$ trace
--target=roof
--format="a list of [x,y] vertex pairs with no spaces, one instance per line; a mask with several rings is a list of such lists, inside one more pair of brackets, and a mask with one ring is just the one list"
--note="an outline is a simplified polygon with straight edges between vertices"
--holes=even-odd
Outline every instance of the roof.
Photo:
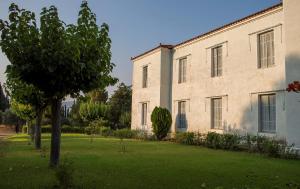
[[237,20],[230,23],[217,28],[205,33],[201,34],[190,39],[184,41],[175,45],[166,45],[160,44],[156,47],[143,53],[131,58],[131,60],[133,60],[149,53],[157,49],[161,48],[165,48],[172,49],[176,47],[180,46],[187,43],[203,37],[219,31],[239,23],[257,16],[265,13],[271,11],[280,7],[282,7],[283,3],[281,2],[277,4],[262,10],[253,14],[247,16],[243,18]]
[[169,45],[163,44],[160,43],[159,45],[154,48],[147,51],[134,57],[131,57],[131,60],[133,60],[144,55],[149,53],[157,49],[161,48],[165,48],[172,49],[173,47],[173,45]]

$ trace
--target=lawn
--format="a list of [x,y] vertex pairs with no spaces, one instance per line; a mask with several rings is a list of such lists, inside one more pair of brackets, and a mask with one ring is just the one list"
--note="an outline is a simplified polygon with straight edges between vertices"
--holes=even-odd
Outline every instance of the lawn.
[[[133,189],[145,189],[170,188],[174,189],[213,188],[220,186],[224,188],[289,188],[286,184],[293,183],[299,186],[300,182],[300,161],[294,160],[286,160],[269,158],[259,155],[240,152],[231,152],[219,150],[213,150],[201,147],[181,145],[168,142],[164,142],[128,140],[124,141],[126,150],[123,154],[120,140],[112,138],[95,138],[92,144],[88,136],[82,135],[69,134],[62,137],[62,159],[67,159],[73,162],[74,170],[75,168],[74,179],[75,185],[79,188],[105,188],[112,189],[116,188]],[[9,138],[9,144],[3,157],[0,157],[0,188],[6,189],[19,188],[50,188],[56,182],[54,171],[48,168],[48,161],[49,155],[47,151],[47,157],[41,157],[41,153],[34,150],[32,146],[28,144],[28,137],[24,135],[20,135]],[[49,152],[49,135],[43,135],[43,143]]]

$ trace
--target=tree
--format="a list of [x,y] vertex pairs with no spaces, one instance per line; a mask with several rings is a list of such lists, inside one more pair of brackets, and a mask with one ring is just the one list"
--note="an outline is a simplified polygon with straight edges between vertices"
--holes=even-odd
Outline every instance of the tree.
[[7,98],[4,93],[1,83],[0,84],[0,110],[3,112],[7,109],[9,108],[9,102]]
[[172,122],[172,118],[170,113],[168,109],[159,107],[155,107],[151,115],[151,120],[152,124],[153,132],[156,136],[158,140],[161,140],[166,137],[171,127]]
[[[35,134],[37,132],[33,132],[37,129],[35,127],[35,129],[31,127],[30,123],[36,116],[36,112],[35,112],[33,107],[27,104],[22,104],[17,102],[13,99],[11,100],[10,109],[19,119],[24,120],[27,122],[28,128],[30,131],[31,140],[33,141],[35,139],[36,141]],[[20,125],[18,123],[21,121],[17,121],[16,126],[17,127]],[[19,129],[15,129],[17,130]]]
[[109,104],[111,108],[110,119],[109,119],[112,124],[112,127],[116,129],[117,128],[123,128],[122,125],[121,123],[120,125],[120,119],[121,115],[125,112],[131,112],[131,101],[132,91],[130,86],[126,86],[124,83],[120,83],[118,86],[117,90],[114,91],[114,92],[109,100],[108,104]]
[[294,82],[289,84],[287,89],[285,89],[289,92],[293,91],[294,92],[299,93],[300,91],[300,82],[298,81],[294,81]]
[[5,85],[6,90],[8,94],[12,99],[13,111],[21,118],[29,122],[33,119],[36,119],[35,128],[31,128],[31,134],[34,138],[35,148],[40,150],[41,146],[41,124],[44,111],[48,104],[47,99],[43,96],[45,94],[32,85],[27,84],[21,81],[14,73],[11,69],[7,69],[6,72],[7,79]]
[[108,92],[104,89],[97,89],[93,90],[87,93],[86,96],[90,98],[90,102],[91,101],[95,103],[97,102],[98,103],[106,103],[108,99]]
[[87,102],[85,103],[81,103],[80,106],[79,113],[81,117],[84,121],[91,122],[100,119],[107,120],[107,116],[110,111],[110,107],[107,105],[103,103],[99,103]]
[[34,13],[23,9],[19,9],[16,4],[11,4],[9,11],[9,21],[4,21],[0,20],[1,39],[0,44],[2,51],[6,54],[11,64],[7,67],[23,81],[28,84],[31,84],[44,93],[45,97],[51,102],[52,125],[50,160],[50,167],[56,167],[59,163],[60,151],[61,103],[63,98],[68,95],[77,96],[81,91],[85,93],[98,88],[104,88],[109,85],[115,83],[116,79],[110,76],[114,65],[110,62],[111,56],[111,41],[108,35],[109,27],[107,24],[102,24],[100,28],[96,23],[96,15],[90,11],[87,1],[83,1],[81,7],[76,25],[66,25],[59,17],[56,6],[52,6],[42,9],[40,20],[40,28],[37,27],[36,21]]

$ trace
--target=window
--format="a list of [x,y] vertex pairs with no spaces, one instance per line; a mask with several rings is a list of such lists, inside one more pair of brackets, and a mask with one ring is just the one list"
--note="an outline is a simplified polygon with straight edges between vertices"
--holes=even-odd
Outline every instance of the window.
[[182,101],[178,102],[178,119],[177,128],[186,128],[186,101]]
[[142,103],[142,109],[141,122],[142,126],[143,126],[147,125],[147,103]]
[[148,84],[148,66],[144,66],[143,69],[143,81],[142,86],[143,88],[147,88]]
[[182,83],[186,82],[186,70],[187,58],[183,58],[179,60],[179,74],[178,83]]
[[222,98],[214,98],[213,100],[212,98],[211,104],[212,102],[211,111],[211,117],[212,129],[222,129]]
[[260,132],[275,132],[276,130],[276,95],[274,94],[270,94],[266,95],[260,95],[260,100],[259,98],[260,106],[259,114],[260,122]]
[[273,30],[258,35],[258,67],[261,68],[266,68],[271,66],[274,65],[274,34]]
[[219,46],[212,49],[212,64],[211,68],[212,68],[211,72],[211,76],[214,77],[222,76],[222,46]]

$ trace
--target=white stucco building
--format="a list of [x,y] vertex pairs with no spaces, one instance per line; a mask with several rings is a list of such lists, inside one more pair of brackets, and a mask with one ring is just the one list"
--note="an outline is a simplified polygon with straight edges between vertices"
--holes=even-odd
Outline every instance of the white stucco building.
[[143,129],[151,131],[151,123],[150,119],[151,113],[155,106],[161,106],[169,109],[173,119],[172,131],[194,131],[205,132],[212,131],[221,132],[233,130],[244,132],[274,136],[287,139],[288,143],[294,143],[300,148],[300,94],[286,92],[287,84],[300,79],[300,0],[284,0],[283,2],[261,11],[211,31],[200,35],[176,45],[161,45],[144,53],[132,58],[133,62],[132,129]]

